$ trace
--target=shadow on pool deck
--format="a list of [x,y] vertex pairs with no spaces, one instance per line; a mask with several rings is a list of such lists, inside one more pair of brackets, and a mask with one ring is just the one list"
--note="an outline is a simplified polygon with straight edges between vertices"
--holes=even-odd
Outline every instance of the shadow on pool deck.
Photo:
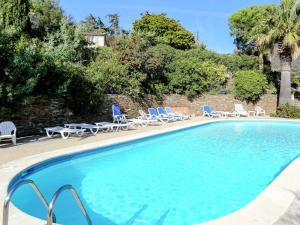
[[272,225],[300,225],[300,191],[296,192],[298,193],[292,193],[295,195],[295,199],[294,200],[285,214],[276,222]]

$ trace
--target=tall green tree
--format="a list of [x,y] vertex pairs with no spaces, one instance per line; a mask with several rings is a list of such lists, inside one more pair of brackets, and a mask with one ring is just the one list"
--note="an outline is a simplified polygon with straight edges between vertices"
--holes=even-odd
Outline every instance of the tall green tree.
[[30,20],[29,16],[30,8],[30,4],[29,0],[0,0],[0,25],[1,23],[4,28],[7,28],[13,26],[17,29],[26,33],[30,33]]
[[144,13],[141,19],[134,21],[133,26],[133,31],[136,32],[154,33],[160,41],[170,45],[175,48],[184,50],[192,48],[195,44],[195,39],[192,33],[184,28],[179,22],[173,19],[166,16],[166,14],[156,14]]
[[31,0],[30,17],[32,33],[33,36],[38,38],[42,41],[47,35],[51,33],[56,32],[60,29],[60,25],[62,21],[67,16],[65,16],[63,11],[56,0]]
[[279,54],[281,65],[281,74],[280,89],[279,104],[291,103],[291,64],[293,59],[299,56],[300,29],[299,16],[299,0],[281,0],[281,3],[278,7],[278,13],[273,15],[274,17],[274,25],[269,27],[269,31],[265,35],[264,33],[256,35],[255,40],[258,46],[270,50],[271,57],[274,53]]
[[113,14],[108,14],[107,16],[109,19],[109,24],[110,24],[109,28],[111,35],[119,35],[121,34],[121,30],[119,22],[119,18],[120,18],[119,14],[115,14],[117,13]]
[[89,16],[84,19],[81,23],[82,24],[85,31],[90,32],[97,32],[102,33],[107,31],[107,29],[104,23],[100,17],[95,17],[94,15],[90,14]]
[[106,30],[108,33],[108,34],[112,36],[127,35],[129,34],[129,31],[124,29],[120,26],[120,15],[117,13],[110,13],[112,14],[108,14],[107,16],[109,20],[109,25]]
[[277,12],[278,8],[276,5],[272,4],[273,5],[252,6],[241,10],[233,14],[229,19],[229,26],[231,31],[231,35],[235,38],[234,41],[239,52],[248,54],[253,55],[259,55],[260,62],[259,64],[261,72],[263,71],[264,61],[263,54],[264,56],[265,49],[257,45],[253,37],[262,34],[267,34],[270,26],[273,26],[274,22],[274,16]]

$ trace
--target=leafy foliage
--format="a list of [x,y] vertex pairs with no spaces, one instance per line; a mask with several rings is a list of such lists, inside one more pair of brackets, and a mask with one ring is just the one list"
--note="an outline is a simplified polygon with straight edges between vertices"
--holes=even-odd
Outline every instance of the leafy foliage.
[[63,67],[64,71],[60,71],[61,74],[65,74],[65,80],[63,88],[60,89],[61,93],[60,96],[62,96],[66,99],[65,103],[68,108],[71,109],[73,113],[81,115],[96,113],[100,111],[103,97],[103,92],[100,88],[95,88],[96,84],[91,80],[90,80],[85,68],[79,65],[73,64],[68,64]]
[[8,105],[12,105],[14,102],[18,102],[22,103],[22,99],[24,99],[30,95],[36,87],[38,79],[41,75],[45,73],[39,50],[39,44],[36,40],[27,38],[23,36],[19,37],[19,33],[15,31],[6,31],[0,30],[0,49],[1,53],[0,60],[1,58],[0,81],[0,101],[2,106]]
[[250,54],[256,54],[258,50],[257,51],[257,46],[254,37],[262,33],[267,34],[270,26],[274,25],[274,16],[277,12],[277,5],[262,5],[260,6],[252,6],[241,10],[233,14],[229,19],[229,26],[231,31],[231,35],[235,38],[235,43],[237,47],[240,52]]
[[84,73],[85,69],[81,64],[77,64],[82,60],[82,54],[86,51],[88,51],[86,42],[79,29],[69,23],[66,18],[61,21],[59,31],[48,34],[43,42],[36,38],[32,38],[23,35],[19,32],[14,30],[0,30],[0,48],[1,52],[0,57],[1,62],[0,65],[0,92],[1,112],[5,108],[17,108],[27,103],[30,98],[36,96],[49,94],[62,97],[66,100],[66,104],[77,114],[82,110],[84,105],[86,110],[90,108],[90,112],[95,109],[94,104],[100,104],[100,101],[94,96],[98,95],[101,96],[99,92],[93,88],[93,84]]
[[147,75],[146,81],[142,84],[145,90],[145,92],[159,96],[170,93],[168,89],[169,83],[168,75],[167,75],[170,70],[170,65],[173,61],[176,56],[176,50],[168,45],[164,44],[159,44],[149,48],[146,52],[148,56],[146,67]]
[[[246,46],[250,44],[260,51],[260,59],[263,61],[262,53],[268,53],[271,59],[275,55],[279,55],[281,68],[280,88],[279,99],[279,104],[291,103],[291,66],[292,60],[299,56],[300,26],[299,20],[300,4],[299,0],[281,0],[280,5],[258,6],[250,7],[240,11],[233,15],[230,19],[230,25],[232,33],[236,38],[238,46]],[[262,66],[259,67],[262,71]]]
[[234,80],[234,84],[235,88],[234,93],[236,98],[243,101],[255,102],[259,100],[260,96],[264,94],[268,86],[267,78],[262,74],[260,72],[254,71],[239,71],[241,72],[237,72]]
[[181,94],[186,95],[189,97],[194,97],[215,89],[219,87],[225,82],[226,67],[222,65],[217,65],[209,61],[200,62],[197,58],[193,58],[179,57],[170,65],[172,71],[168,74],[170,82],[169,85],[170,91],[177,94]]
[[0,3],[1,6],[0,11],[0,24],[5,28],[9,28],[13,26],[14,28],[27,34],[29,34],[31,30],[30,25],[30,20],[29,16],[30,8],[30,4],[29,0],[1,0]]
[[270,50],[270,55],[272,56],[274,52],[278,54],[281,62],[281,78],[280,85],[279,104],[291,103],[291,66],[292,60],[298,57],[300,53],[298,45],[299,45],[300,37],[299,9],[300,3],[298,0],[281,0],[281,3],[278,7],[278,13],[274,15],[274,25],[269,27],[268,34],[262,33],[257,35],[255,38],[257,45],[262,48]]
[[197,48],[195,49],[190,50],[184,52],[185,57],[196,57],[198,60],[203,61],[209,60],[217,64],[221,64],[226,66],[228,68],[229,72],[233,73],[240,70],[257,70],[258,68],[258,57],[254,56],[250,56],[242,54],[221,54],[201,48]]
[[293,89],[294,88],[296,88],[300,86],[300,77],[295,74],[292,74],[291,79]]
[[299,55],[299,51],[298,44],[300,40],[299,31],[300,33],[300,24],[298,18],[298,11],[300,3],[296,0],[282,0],[277,12],[273,17],[273,26],[268,26],[265,32],[264,32],[258,28],[254,28],[259,30],[253,39],[256,40],[258,46],[261,46],[265,48],[271,49],[272,53],[277,50],[282,60],[287,60],[291,61],[292,58]]
[[94,32],[101,33],[106,32],[107,29],[104,23],[100,17],[96,17],[91,14],[89,16],[84,19],[81,23],[85,32]]
[[30,15],[31,27],[32,31],[31,32],[33,36],[43,40],[48,34],[59,31],[60,29],[61,24],[63,20],[68,20],[64,14],[63,10],[61,8],[56,0],[31,0],[31,7],[29,17]]
[[124,35],[128,35],[130,31],[123,29],[120,25],[120,18],[119,14],[115,13],[111,14],[107,15],[109,21],[107,26],[100,17],[95,17],[95,16],[91,14],[87,17],[80,23],[82,26],[84,31],[87,32],[106,34],[112,37],[117,36]]
[[128,73],[128,69],[126,65],[121,64],[118,60],[117,56],[111,48],[105,48],[99,49],[99,54],[97,59],[90,65],[88,71],[90,78],[94,83],[96,88],[101,92],[105,93],[126,94],[132,96],[137,96],[140,91],[140,86],[138,80],[131,77]]
[[[0,28],[0,112],[7,112],[6,109],[21,108],[33,99],[48,95],[58,97],[65,100],[65,104],[76,114],[83,114],[97,112],[101,107],[102,95],[107,93],[124,94],[133,97],[140,97],[146,94],[159,96],[176,93],[193,97],[217,90],[224,85],[228,73],[235,74],[241,70],[258,70],[258,57],[239,54],[220,54],[208,50],[203,46],[195,46],[193,35],[179,24],[176,20],[169,18],[163,14],[146,14],[134,23],[134,33],[127,35],[120,26],[118,14],[110,14],[108,26],[98,17],[91,15],[79,24],[74,23],[70,18],[66,16],[55,0],[31,0],[31,5],[28,16],[31,29],[29,34],[22,28],[22,24],[15,23],[11,26]],[[84,36],[86,32],[104,32],[109,35],[108,46],[100,49],[92,49]]]
[[187,30],[180,25],[176,20],[169,18],[164,14],[153,14],[145,13],[140,20],[136,20],[133,24],[133,32],[153,33],[162,41],[170,45],[175,48],[184,50],[186,49],[190,49],[195,46],[195,41],[192,33]]
[[284,118],[299,119],[300,117],[300,108],[295,106],[287,105],[289,104],[285,104],[278,107],[276,113],[275,113],[271,116],[276,117]]

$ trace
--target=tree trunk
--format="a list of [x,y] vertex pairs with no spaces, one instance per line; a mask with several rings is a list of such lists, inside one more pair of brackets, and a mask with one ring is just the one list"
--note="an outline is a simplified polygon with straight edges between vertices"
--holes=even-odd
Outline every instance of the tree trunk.
[[260,72],[262,72],[263,74],[264,70],[264,57],[263,53],[260,52],[259,55],[259,68]]
[[281,60],[281,75],[280,88],[279,105],[290,103],[292,102],[291,97],[291,60],[288,58],[290,57],[282,57]]

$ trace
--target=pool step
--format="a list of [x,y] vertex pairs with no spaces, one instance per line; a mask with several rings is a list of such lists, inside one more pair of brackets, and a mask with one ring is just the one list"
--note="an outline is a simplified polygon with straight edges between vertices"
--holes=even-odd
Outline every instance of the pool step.
[[[137,219],[141,219],[141,214],[149,207],[147,206],[149,205],[145,204],[126,222],[122,225],[135,225],[144,224],[145,222],[138,221]],[[170,209],[168,209],[161,215],[157,221],[152,224],[154,225],[163,225],[170,211]]]
[[[138,219],[142,219],[141,216],[142,212],[147,209],[148,205],[145,204],[140,210],[139,210],[125,223],[122,225],[137,225],[146,223],[143,221],[138,221]],[[152,224],[154,225],[163,225],[170,211],[170,209],[168,209],[161,215],[157,221]]]
[[168,209],[159,219],[155,224],[156,225],[163,225],[164,222],[170,211],[170,209]]
[[136,218],[138,218],[141,214],[148,206],[146,203],[145,205],[143,205],[141,209],[136,212],[124,225],[131,225],[135,222]]

